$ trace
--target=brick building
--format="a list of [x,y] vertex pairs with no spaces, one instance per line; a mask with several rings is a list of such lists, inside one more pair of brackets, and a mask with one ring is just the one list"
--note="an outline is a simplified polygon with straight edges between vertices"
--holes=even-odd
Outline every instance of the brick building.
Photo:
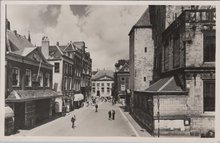
[[[53,66],[47,62],[41,51],[41,49],[32,45],[31,40],[29,35],[28,39],[24,36],[19,35],[16,31],[12,31],[8,28],[6,32],[6,88],[5,101],[8,106],[13,110],[14,114],[14,126],[15,130],[20,129],[25,129],[32,128],[39,124],[55,115],[54,108],[55,99],[60,96],[56,92],[52,90],[52,70]],[[7,119],[6,122],[7,125]]]
[[[79,103],[78,99],[81,102],[87,99],[91,93],[91,77],[92,61],[90,57],[90,53],[85,50],[86,49],[85,44],[84,42],[71,42],[71,41],[66,45],[60,45],[57,41],[57,45],[50,45],[47,37],[43,37],[42,40],[42,45],[41,47],[44,54],[47,58],[47,61],[53,65],[54,65],[53,74],[54,74],[53,83],[54,88],[63,95],[62,100],[63,101],[57,100],[57,103],[61,104],[61,106],[59,106],[59,112],[63,111],[62,110],[62,106],[66,107],[68,111],[72,110],[77,107]],[[81,98],[79,98],[75,96],[79,96]]]
[[149,88],[139,92],[136,92],[137,96],[138,105],[144,112],[142,112],[142,118],[147,118],[147,122],[142,122],[151,133],[158,134],[189,135],[204,136],[209,132],[215,132],[214,118],[215,120],[215,8],[211,6],[149,6],[150,12],[150,20],[153,27],[153,37],[155,49],[154,58],[154,77]]
[[128,109],[130,106],[130,96],[129,92],[130,94],[129,85],[129,61],[126,61],[122,66],[121,64],[118,68],[117,66],[114,74],[114,90],[115,98],[116,102],[119,98],[120,101],[120,99],[124,99]]
[[152,26],[150,22],[150,20],[149,9],[146,9],[146,10],[137,22],[132,28],[130,32],[129,33],[129,72],[130,70],[129,84],[131,92],[131,102],[130,100],[131,106],[131,111],[135,118],[141,122],[145,122],[149,118],[143,117],[142,116],[142,108],[138,103],[137,96],[135,92],[144,90],[149,87],[151,81],[153,77],[153,65],[154,51],[154,47],[152,37]]

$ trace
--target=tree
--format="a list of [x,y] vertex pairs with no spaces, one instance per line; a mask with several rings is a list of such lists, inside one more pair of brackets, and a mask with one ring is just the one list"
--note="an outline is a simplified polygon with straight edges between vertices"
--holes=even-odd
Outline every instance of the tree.
[[122,59],[118,60],[118,61],[115,65],[116,70],[117,69],[121,66],[122,66],[126,63],[129,63],[129,60]]

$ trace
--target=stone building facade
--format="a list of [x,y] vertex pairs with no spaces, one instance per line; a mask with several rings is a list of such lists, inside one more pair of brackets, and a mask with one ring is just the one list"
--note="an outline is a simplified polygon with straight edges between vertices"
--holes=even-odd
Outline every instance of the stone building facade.
[[154,48],[152,36],[152,26],[150,22],[150,20],[149,9],[147,9],[137,22],[132,28],[129,34],[129,67],[130,75],[129,80],[130,80],[129,84],[131,92],[130,106],[131,110],[132,113],[137,120],[141,122],[146,122],[143,120],[147,120],[147,118],[143,118],[141,113],[140,111],[142,110],[138,104],[137,103],[137,94],[135,94],[135,92],[144,90],[149,87],[151,81],[153,77],[153,70],[154,52]]
[[92,80],[92,96],[95,97],[108,97],[112,96],[112,91],[114,80],[114,75],[113,71],[109,70],[107,70],[103,69],[105,70],[99,70],[93,75]]
[[136,92],[137,96],[137,106],[144,105],[148,107],[146,112],[140,111],[143,119],[148,118],[147,122],[142,122],[147,128],[151,132],[156,135],[164,134],[205,136],[209,133],[215,131],[214,118],[215,120],[215,8],[212,6],[163,6],[150,6],[150,18],[153,28],[153,36],[155,49],[154,66],[154,77],[149,88],[139,92]]

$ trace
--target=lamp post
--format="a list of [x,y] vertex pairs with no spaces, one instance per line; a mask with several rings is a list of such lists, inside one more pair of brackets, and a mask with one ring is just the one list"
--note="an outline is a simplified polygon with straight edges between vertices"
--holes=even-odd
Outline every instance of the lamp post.
[[159,96],[159,92],[157,95],[157,98],[158,102],[157,100],[158,104],[158,110],[157,114],[158,118],[158,139],[160,136],[160,111],[159,113],[160,107]]

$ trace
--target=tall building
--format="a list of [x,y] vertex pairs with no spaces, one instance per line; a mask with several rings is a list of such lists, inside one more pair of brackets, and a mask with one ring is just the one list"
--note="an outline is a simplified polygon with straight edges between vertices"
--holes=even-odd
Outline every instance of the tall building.
[[113,71],[109,70],[105,70],[106,69],[102,70],[99,70],[93,75],[92,80],[92,96],[97,97],[97,96],[100,97],[108,97],[112,96],[112,89],[114,81],[114,75]]
[[150,20],[149,9],[146,9],[146,10],[137,22],[132,28],[129,34],[129,67],[130,75],[129,80],[130,80],[129,84],[131,92],[130,104],[132,114],[136,119],[141,121],[146,119],[147,121],[147,118],[141,116],[142,107],[140,106],[139,101],[138,94],[137,96],[136,92],[146,90],[144,89],[148,88],[153,77],[153,66],[154,52],[154,48],[152,36],[152,26],[150,22]]
[[130,81],[130,88],[132,92],[135,91],[139,91],[145,89],[150,86],[149,85],[151,80],[152,80],[153,66],[153,55],[154,50],[152,36],[152,27],[150,21],[149,13],[149,9],[147,9],[140,18],[137,22],[132,28],[129,33],[129,55]]
[[149,6],[150,14],[150,19],[153,30],[153,37],[155,49],[154,56],[154,76],[149,88],[136,92],[137,96],[137,105],[139,108],[139,114],[141,121],[150,132],[159,136],[160,134],[202,136],[214,136],[215,128],[214,122],[215,120],[215,43],[216,36],[215,31],[215,8],[212,6],[161,6]]
[[[20,35],[15,31],[7,30],[6,33],[6,90],[5,101],[8,106],[13,110],[14,114],[14,126],[15,130],[22,129],[27,129],[35,127],[38,124],[50,118],[57,113],[54,112],[55,99],[59,98],[59,94],[52,90],[52,80],[53,76],[52,73],[53,65],[49,64],[43,55],[40,48],[36,47],[24,36]],[[8,128],[8,120],[5,120],[5,127]]]
[[[87,99],[91,94],[91,75],[92,61],[90,57],[90,53],[85,50],[86,49],[85,44],[84,42],[71,42],[71,41],[66,45],[60,45],[58,41],[56,45],[50,45],[47,37],[43,37],[42,40],[42,44],[41,48],[46,58],[48,56],[47,61],[53,65],[54,65],[53,72],[54,75],[53,84],[54,89],[63,95],[61,102],[62,106],[67,107],[67,110],[72,110],[77,107],[79,106],[79,99],[80,101],[81,102],[87,100]],[[61,101],[56,101],[59,102]],[[63,109],[58,109],[61,110]]]

